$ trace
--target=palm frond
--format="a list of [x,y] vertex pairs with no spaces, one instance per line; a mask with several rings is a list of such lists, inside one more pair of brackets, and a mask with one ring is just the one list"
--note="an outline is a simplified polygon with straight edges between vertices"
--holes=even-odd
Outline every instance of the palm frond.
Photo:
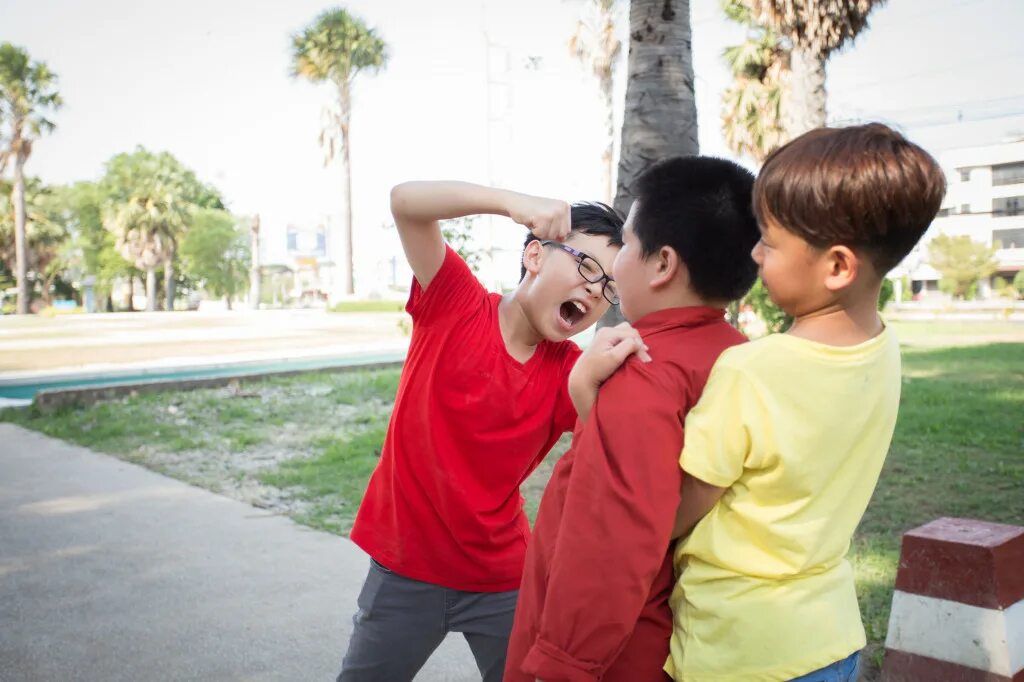
[[758,21],[781,34],[793,43],[809,51],[816,57],[825,58],[851,41],[868,26],[868,16],[875,8],[885,4],[886,0],[742,0]]

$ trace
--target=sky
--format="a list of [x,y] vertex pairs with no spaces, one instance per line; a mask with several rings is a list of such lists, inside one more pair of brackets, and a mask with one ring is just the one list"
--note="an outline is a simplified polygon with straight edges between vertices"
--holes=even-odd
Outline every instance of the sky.
[[[317,139],[323,107],[333,100],[331,89],[290,78],[289,37],[334,3],[323,0],[94,0],[4,0],[0,5],[0,39],[20,46],[57,72],[65,105],[56,115],[57,130],[37,144],[26,169],[50,184],[99,179],[108,158],[141,145],[153,151],[169,151],[221,192],[233,213],[262,216],[264,262],[286,262],[285,227],[328,224],[330,249],[340,257],[341,174],[336,165],[325,167]],[[343,4],[378,29],[390,47],[390,60],[381,74],[360,76],[356,83],[352,135],[353,200],[358,288],[373,291],[399,249],[388,212],[388,194],[392,185],[409,179],[461,179],[572,200],[600,198],[601,113],[595,80],[569,55],[565,44],[585,4],[580,0],[347,0]],[[828,63],[829,120],[838,123],[879,120],[895,125],[935,155],[952,148],[993,143],[1024,134],[1024,46],[1013,27],[1024,25],[1024,3],[1019,0],[892,0],[871,14],[870,29]],[[720,98],[730,79],[720,53],[743,38],[743,29],[725,20],[717,0],[693,0],[691,14],[701,152],[731,158],[720,133]],[[481,245],[502,248],[501,271],[511,270],[522,232],[500,220],[479,222]],[[618,66],[616,96],[621,106],[626,68],[625,53]],[[621,2],[620,34],[627,41],[627,2]],[[492,285],[508,279],[491,272]]]

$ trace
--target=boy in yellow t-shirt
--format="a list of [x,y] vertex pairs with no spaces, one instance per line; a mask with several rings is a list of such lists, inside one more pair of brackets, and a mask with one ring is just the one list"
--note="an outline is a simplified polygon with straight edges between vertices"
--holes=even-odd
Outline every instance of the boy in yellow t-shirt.
[[780,680],[855,680],[865,637],[846,551],[874,489],[895,428],[900,392],[900,360],[897,342],[875,310],[883,277],[912,249],[937,213],[945,190],[945,178],[933,158],[887,126],[871,124],[847,128],[814,130],[790,142],[767,159],[754,187],[754,205],[763,236],[752,253],[771,299],[795,320],[789,331],[726,350],[716,363],[700,402],[687,416],[681,465],[685,473],[676,533],[689,535],[678,543],[675,556],[677,581],[672,597],[674,629],[666,671],[675,679],[690,682]]

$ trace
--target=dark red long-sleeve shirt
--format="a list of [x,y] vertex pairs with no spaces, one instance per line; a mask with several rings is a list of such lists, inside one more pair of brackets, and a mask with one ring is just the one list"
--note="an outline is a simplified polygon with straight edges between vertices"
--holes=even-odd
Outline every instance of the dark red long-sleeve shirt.
[[644,317],[634,325],[649,346],[652,363],[631,359],[603,385],[587,422],[577,424],[572,446],[555,468],[543,498],[529,549],[506,663],[505,682],[545,681],[663,682],[672,626],[668,597],[674,584],[669,543],[678,505],[682,473],[678,462],[683,443],[683,419],[699,397],[716,358],[725,349],[746,339],[724,321],[724,310],[705,307],[665,309]]

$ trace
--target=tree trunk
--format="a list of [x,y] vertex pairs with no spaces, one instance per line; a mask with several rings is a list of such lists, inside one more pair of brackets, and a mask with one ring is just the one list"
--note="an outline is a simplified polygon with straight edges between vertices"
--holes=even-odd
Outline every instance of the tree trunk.
[[52,297],[50,289],[56,276],[56,274],[42,278],[41,282],[42,286],[41,297],[43,307],[49,307],[52,303]]
[[260,241],[259,237],[260,229],[260,219],[257,214],[252,220],[250,232],[250,239],[251,259],[249,295],[251,309],[259,309],[261,296],[260,255],[259,251],[260,247]]
[[164,289],[166,296],[166,311],[174,311],[175,287],[174,273],[173,256],[173,252],[164,263]]
[[[697,120],[691,47],[690,0],[632,0],[630,6],[630,31],[626,99],[622,127],[615,208],[626,214],[634,199],[633,184],[638,176],[656,162],[670,157],[698,154]],[[597,326],[613,326],[623,320],[618,307],[612,307]]]
[[782,110],[783,124],[789,138],[792,139],[810,130],[826,125],[825,59],[816,56],[808,50],[794,47],[790,54],[791,75],[788,91],[783,95]]
[[614,171],[613,167],[615,138],[614,116],[613,81],[611,72],[601,79],[601,88],[602,98],[605,109],[605,127],[606,145],[602,157],[602,179],[603,201],[610,206],[614,202],[613,191],[613,181]]
[[697,125],[691,45],[690,9],[688,0],[632,0],[630,7],[630,44],[628,60],[627,86],[615,206],[626,214],[633,200],[632,186],[636,178],[652,164],[668,157],[697,154],[698,150]]
[[19,152],[15,154],[14,175],[14,184],[12,194],[15,216],[15,245],[17,296],[17,314],[29,314],[30,294],[27,274],[28,266],[25,195],[24,166],[26,159],[23,153]]
[[134,297],[135,281],[134,274],[129,274],[128,279],[128,284],[127,303],[126,307],[128,312],[135,312],[134,305]]
[[157,279],[155,266],[146,268],[146,294],[147,298],[146,305],[146,311],[156,311],[157,307]]
[[341,161],[343,177],[343,197],[344,201],[343,220],[343,228],[346,245],[346,259],[347,269],[344,294],[350,295],[354,294],[354,257],[351,191],[350,130],[351,99],[348,81],[342,83],[339,89],[340,126],[341,142]]
[[232,297],[229,295],[225,295],[225,298],[226,308],[229,311],[233,310],[232,309]]

